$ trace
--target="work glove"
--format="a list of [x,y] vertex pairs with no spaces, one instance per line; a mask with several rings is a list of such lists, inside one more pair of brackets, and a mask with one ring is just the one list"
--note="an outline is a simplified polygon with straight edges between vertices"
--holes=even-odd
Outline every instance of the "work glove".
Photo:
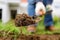
[[46,6],[46,13],[48,14],[52,12],[53,11],[51,5],[50,4]]
[[40,16],[45,14],[46,12],[45,6],[44,6],[42,2],[38,2],[37,1],[36,6],[35,12],[37,16]]

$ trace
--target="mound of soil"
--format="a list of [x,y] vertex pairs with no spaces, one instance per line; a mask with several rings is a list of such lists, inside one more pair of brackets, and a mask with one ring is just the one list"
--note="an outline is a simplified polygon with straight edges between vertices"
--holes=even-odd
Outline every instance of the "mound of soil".
[[17,27],[22,26],[27,26],[33,24],[35,24],[34,18],[26,14],[17,14],[15,20],[15,24]]

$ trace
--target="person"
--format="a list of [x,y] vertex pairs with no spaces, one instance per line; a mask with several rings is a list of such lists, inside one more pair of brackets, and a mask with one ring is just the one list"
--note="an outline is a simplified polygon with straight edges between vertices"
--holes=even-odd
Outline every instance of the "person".
[[54,29],[53,20],[52,15],[52,11],[53,11],[51,7],[51,6],[53,2],[53,0],[43,0],[43,4],[44,4],[46,8],[46,12],[44,20],[45,28],[46,30],[53,31]]
[[[36,3],[41,2],[43,3],[46,8],[48,4],[49,5],[52,5],[53,0],[28,0],[28,15],[33,17],[35,14]],[[46,12],[44,20],[45,28],[47,30],[48,30],[52,31],[53,29],[53,25],[52,14],[51,16],[52,11],[47,11],[49,12]],[[36,27],[36,26],[35,25],[35,27]],[[34,31],[34,30],[33,29],[33,31]]]

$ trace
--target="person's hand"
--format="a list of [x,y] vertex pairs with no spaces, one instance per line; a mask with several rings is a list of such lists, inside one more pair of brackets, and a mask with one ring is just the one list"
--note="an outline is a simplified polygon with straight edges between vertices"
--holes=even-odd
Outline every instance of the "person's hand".
[[41,16],[45,14],[44,10],[42,8],[41,11],[40,9],[38,13],[41,15],[39,16]]
[[46,11],[44,4],[42,2],[38,2],[37,4],[36,2],[36,7],[35,11],[37,16],[44,15]]
[[46,13],[51,13],[53,11],[51,5],[47,5],[46,8]]

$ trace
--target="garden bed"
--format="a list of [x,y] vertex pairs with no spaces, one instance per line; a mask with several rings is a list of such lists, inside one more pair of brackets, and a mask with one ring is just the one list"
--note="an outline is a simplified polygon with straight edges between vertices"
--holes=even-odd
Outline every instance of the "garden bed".
[[[56,30],[52,32],[46,31],[44,29],[43,21],[42,21],[38,23],[37,30],[36,34],[32,34],[31,36],[29,33],[27,33],[26,27],[23,27],[22,33],[26,35],[20,35],[20,31],[19,28],[16,27],[14,24],[14,21],[11,20],[11,21],[4,25],[2,24],[2,21],[0,21],[0,31],[3,30],[3,32],[2,33],[0,32],[0,40],[60,40],[60,21],[57,22],[55,18],[55,21],[54,21],[55,24],[54,24],[55,28],[57,28],[58,30]],[[4,34],[3,32],[5,32],[6,31],[7,33],[5,35],[8,34],[9,32],[14,32],[15,34],[10,34],[6,36],[2,36]],[[56,21],[56,23],[55,22]],[[15,34],[17,34],[15,35]],[[38,35],[39,34],[39,35]]]
[[10,35],[7,37],[0,37],[0,40],[60,40],[60,34],[56,34],[48,35],[49,34],[45,35],[47,34],[43,35],[34,35],[36,34],[32,35],[22,35],[24,34],[20,35],[16,37],[12,35]]
[[24,36],[20,36],[17,40],[60,40],[60,35],[27,35],[29,36],[22,35]]

